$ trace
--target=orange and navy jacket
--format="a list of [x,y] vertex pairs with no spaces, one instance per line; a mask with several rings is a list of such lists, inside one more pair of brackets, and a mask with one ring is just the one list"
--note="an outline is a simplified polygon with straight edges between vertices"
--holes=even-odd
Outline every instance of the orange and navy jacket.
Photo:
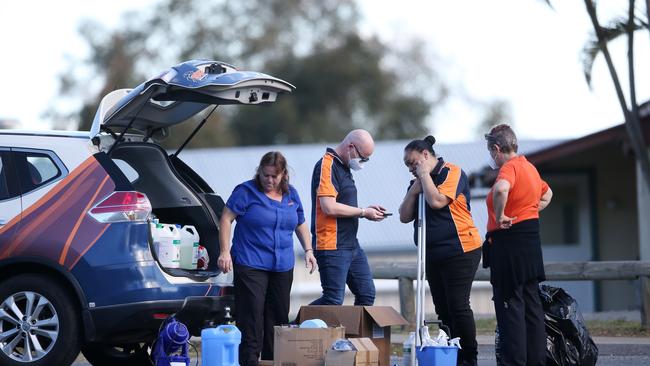
[[[447,205],[439,209],[434,209],[427,205],[426,210],[426,234],[427,256],[434,261],[446,259],[455,256],[477,249],[481,246],[480,234],[474,224],[470,210],[470,191],[467,176],[459,167],[453,164],[444,162],[440,157],[438,163],[431,173],[433,181],[440,193],[449,198],[451,202]],[[414,240],[417,245],[417,220],[414,220]],[[415,216],[417,216],[419,201],[415,206]]]
[[350,169],[342,161],[333,149],[328,148],[324,156],[316,163],[312,176],[311,192],[312,204],[312,214],[311,221],[312,241],[318,250],[354,249],[358,245],[357,234],[359,218],[355,217],[340,218],[325,215],[321,208],[319,197],[334,197],[340,203],[351,206],[357,207],[357,190]]

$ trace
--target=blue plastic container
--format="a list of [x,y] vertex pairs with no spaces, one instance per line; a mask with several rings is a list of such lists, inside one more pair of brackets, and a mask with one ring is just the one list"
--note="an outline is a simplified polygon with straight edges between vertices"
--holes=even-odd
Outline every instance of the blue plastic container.
[[420,347],[416,347],[416,355],[419,366],[456,366],[458,349],[457,347],[447,346],[442,346],[440,347],[426,347],[420,350]]
[[238,354],[239,346],[241,339],[241,333],[235,325],[221,325],[215,328],[209,328],[203,329],[201,333],[202,351],[202,366],[239,366]]

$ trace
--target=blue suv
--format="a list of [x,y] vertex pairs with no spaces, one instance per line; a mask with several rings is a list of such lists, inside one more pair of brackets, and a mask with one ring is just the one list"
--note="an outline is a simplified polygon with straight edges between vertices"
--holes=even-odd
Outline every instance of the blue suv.
[[[216,106],[224,104],[261,104],[274,102],[279,94],[292,91],[295,87],[284,81],[261,73],[240,71],[225,63],[205,60],[192,60],[171,68],[131,90],[117,90],[105,96],[99,107],[90,132],[36,132],[0,130],[0,365],[70,365],[81,351],[92,365],[141,365],[148,360],[147,349],[156,336],[161,322],[173,313],[196,335],[208,324],[221,323],[228,307],[234,307],[228,290],[233,279],[217,270],[216,259],[219,255],[218,222],[224,202],[203,179],[178,157],[181,150],[203,125]],[[165,268],[158,261],[150,229],[153,216],[161,222],[195,226],[211,260],[204,269]],[[197,128],[175,153],[169,154],[157,144],[172,125],[201,118]]]

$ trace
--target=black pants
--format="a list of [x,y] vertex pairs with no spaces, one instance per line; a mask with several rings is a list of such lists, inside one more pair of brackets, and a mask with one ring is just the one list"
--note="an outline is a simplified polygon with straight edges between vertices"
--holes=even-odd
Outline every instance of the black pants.
[[272,272],[235,264],[234,270],[235,317],[237,326],[242,334],[242,338],[239,350],[239,363],[243,366],[257,366],[261,351],[262,359],[273,360],[274,325],[288,324],[288,318],[290,303],[290,294],[293,278],[293,270],[285,272]]
[[511,297],[505,302],[501,289],[493,286],[494,303],[499,331],[499,341],[501,352],[500,365],[509,366],[513,365],[522,366],[544,366],[546,362],[546,339],[544,319],[544,314],[539,294],[538,281],[534,279],[515,287]]
[[466,362],[470,364],[476,364],[477,354],[476,328],[473,313],[470,306],[470,295],[472,283],[481,257],[481,250],[477,249],[470,252],[440,261],[431,261],[427,258],[426,269],[427,279],[430,287],[436,312],[439,320],[450,328],[451,332],[450,338],[460,337],[461,349],[458,356],[458,363]]

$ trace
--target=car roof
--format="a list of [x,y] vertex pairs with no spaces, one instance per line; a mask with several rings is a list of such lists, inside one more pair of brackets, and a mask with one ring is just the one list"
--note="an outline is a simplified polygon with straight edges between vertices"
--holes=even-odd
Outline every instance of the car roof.
[[5,129],[7,130],[0,129],[0,135],[13,135],[30,136],[53,137],[78,138],[89,139],[90,135],[89,131],[80,131],[58,130],[27,130]]

